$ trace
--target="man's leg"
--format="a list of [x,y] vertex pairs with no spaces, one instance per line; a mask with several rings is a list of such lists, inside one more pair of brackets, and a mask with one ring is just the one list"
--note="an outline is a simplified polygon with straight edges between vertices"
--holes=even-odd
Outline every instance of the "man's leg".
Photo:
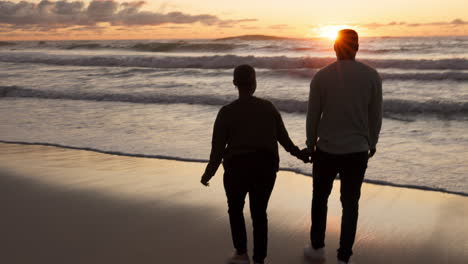
[[242,182],[243,178],[240,172],[230,170],[226,170],[224,176],[224,185],[227,198],[229,219],[230,221],[232,239],[234,247],[239,255],[242,254],[247,253],[247,237],[245,224],[243,212],[244,205],[247,192],[247,183]]
[[268,235],[268,227],[267,210],[269,199],[273,189],[276,177],[276,172],[266,170],[268,171],[260,171],[255,173],[255,175],[251,175],[254,179],[250,187],[249,192],[250,208],[253,225],[254,247],[254,252],[253,259],[255,262],[262,263],[267,255]]
[[325,235],[327,218],[328,198],[331,192],[333,186],[333,182],[337,174],[337,170],[334,164],[335,156],[321,151],[317,149],[316,157],[313,166],[313,189],[312,208],[311,213],[312,223],[310,235],[311,242],[313,249],[319,249],[325,247]]
[[367,152],[361,152],[359,153],[355,153],[344,155],[342,161],[342,166],[340,170],[341,187],[340,191],[341,195],[340,199],[342,204],[342,217],[340,241],[340,247],[338,250],[338,259],[347,263],[352,254],[352,247],[354,243],[356,232],[358,217],[359,202],[362,184],[367,166],[368,156]]

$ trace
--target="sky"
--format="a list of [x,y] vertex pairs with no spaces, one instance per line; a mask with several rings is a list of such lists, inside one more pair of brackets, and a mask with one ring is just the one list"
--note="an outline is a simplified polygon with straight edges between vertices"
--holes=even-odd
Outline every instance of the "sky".
[[298,0],[279,1],[275,0],[182,0],[160,1],[77,0],[65,1],[44,0],[6,1],[0,0],[0,40],[42,40],[65,39],[177,39],[218,38],[231,36],[256,34],[303,38],[320,37],[329,37],[339,29],[344,27],[356,29],[363,36],[442,36],[447,35],[468,36],[468,1],[464,0],[333,0],[328,1]]

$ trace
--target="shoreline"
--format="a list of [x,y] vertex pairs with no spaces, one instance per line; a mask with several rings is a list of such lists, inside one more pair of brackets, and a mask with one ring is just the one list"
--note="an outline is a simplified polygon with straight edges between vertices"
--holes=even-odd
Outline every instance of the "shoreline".
[[[200,263],[215,264],[225,260],[232,252],[225,194],[222,185],[222,170],[212,179],[210,188],[202,187],[198,180],[206,164],[157,159],[110,155],[87,151],[35,145],[0,144],[0,210],[4,213],[0,230],[1,263],[66,263],[70,264],[87,263]],[[362,264],[379,263],[440,263],[463,264],[468,258],[468,198],[456,195],[368,184],[363,184],[358,229],[352,261]],[[305,263],[302,257],[302,248],[308,241],[310,222],[311,179],[280,170],[269,206],[269,261],[276,263]],[[335,185],[329,200],[326,264],[335,264],[335,250],[339,243],[341,208],[339,197],[339,187]],[[251,242],[251,222],[246,203],[245,213],[249,237]]]
[[[0,144],[4,144],[41,146],[45,146],[76,150],[90,151],[92,152],[110,155],[121,156],[126,157],[145,158],[166,160],[171,161],[175,161],[197,163],[207,163],[209,160],[201,159],[196,159],[158,155],[137,154],[127,153],[115,151],[106,151],[98,149],[83,147],[77,147],[58,144],[53,143],[33,142],[10,141],[0,140]],[[376,185],[381,186],[385,186],[415,190],[427,191],[441,193],[457,195],[464,197],[468,197],[468,193],[447,190],[442,188],[433,188],[424,186],[412,185],[407,185],[383,181],[377,180],[368,179],[364,178],[364,183]],[[290,172],[298,174],[303,176],[310,177],[312,176],[312,173],[304,173],[298,170],[290,168],[280,168],[279,171]],[[222,166],[220,166],[221,171]]]

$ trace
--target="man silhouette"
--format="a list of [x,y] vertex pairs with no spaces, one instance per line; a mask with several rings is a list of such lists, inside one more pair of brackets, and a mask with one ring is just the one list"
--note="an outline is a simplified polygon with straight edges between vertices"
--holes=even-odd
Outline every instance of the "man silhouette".
[[224,171],[224,184],[228,205],[228,211],[235,254],[227,262],[234,264],[249,264],[250,260],[247,253],[247,239],[243,211],[244,204],[247,193],[249,194],[250,208],[253,226],[254,248],[253,259],[255,263],[263,263],[267,253],[267,237],[268,233],[267,210],[268,202],[275,183],[276,173],[279,167],[278,142],[291,154],[308,163],[309,157],[307,151],[301,151],[290,139],[279,112],[271,102],[253,96],[256,89],[256,77],[254,68],[248,65],[240,65],[234,69],[234,85],[238,88],[239,98],[231,103],[221,108],[216,119],[214,126],[210,159],[200,182],[206,186],[223,160]]
[[342,205],[342,216],[340,240],[340,245],[337,256],[339,263],[348,263],[352,253],[352,248],[355,238],[358,215],[358,205],[362,183],[367,166],[368,159],[375,154],[382,121],[382,84],[378,73],[373,68],[354,60],[359,47],[357,32],[350,29],[340,30],[334,44],[337,60],[319,71],[313,78],[310,89],[306,128],[308,149],[311,154],[313,162],[313,178],[312,221],[310,236],[311,244],[304,249],[305,256],[314,259],[324,259],[325,236],[327,216],[327,205],[335,177],[338,173],[341,181],[340,198]]

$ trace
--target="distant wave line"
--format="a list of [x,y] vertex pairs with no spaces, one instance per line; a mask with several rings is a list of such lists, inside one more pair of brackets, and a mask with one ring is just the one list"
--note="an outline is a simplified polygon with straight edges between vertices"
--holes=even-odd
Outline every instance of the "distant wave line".
[[[119,55],[63,55],[47,54],[36,52],[0,52],[0,61],[4,62],[21,63],[35,63],[55,65],[74,66],[93,66],[116,67],[135,67],[158,68],[187,68],[210,69],[229,69],[241,64],[249,64],[257,68],[266,69],[316,69],[321,68],[336,60],[334,57],[323,58],[303,57],[297,58],[282,56],[267,57],[224,55],[192,57],[166,56]],[[359,60],[376,68],[418,69],[437,70],[468,70],[468,59],[458,58],[434,60],[424,59],[419,60],[409,59],[385,59]]]
[[[12,42],[0,41],[0,47],[3,47],[17,50],[27,48],[41,49],[78,50],[132,50],[134,51],[168,53],[177,52],[205,52],[220,53],[246,49],[253,51],[282,52],[326,52],[332,54],[334,53],[332,45],[324,46],[305,39],[297,39],[281,38],[265,36],[245,36],[240,38],[228,38],[216,40],[194,41],[189,40],[169,41],[149,41],[137,42],[133,41],[127,42],[118,41],[114,42],[104,41],[48,41],[30,42],[26,46],[21,42]],[[404,44],[400,46],[390,47],[369,47],[358,50],[360,53],[371,54],[427,54],[428,52],[443,53],[447,50],[451,50],[455,49],[461,53],[468,45],[464,43],[446,43],[442,46],[432,45],[425,43],[418,45],[412,45]],[[254,43],[257,41],[270,41],[262,46]],[[283,41],[287,41],[286,46]]]
[[[183,77],[187,75],[195,75],[201,78],[208,77],[206,78],[223,76],[231,78],[232,74],[232,70],[222,69],[223,70],[205,69],[165,69],[143,68],[135,68],[131,67],[124,70],[101,73],[97,73],[87,74],[87,76],[112,76],[119,77],[134,76],[140,74],[152,77],[164,76],[179,77]],[[380,72],[380,75],[384,81],[393,80],[401,80],[405,81],[409,80],[426,81],[468,81],[468,71],[444,71],[440,72],[432,72],[428,73],[422,72],[416,72],[396,73]],[[285,78],[312,79],[319,69],[292,69],[282,70],[266,69],[257,71],[258,78],[270,77],[273,78]]]

